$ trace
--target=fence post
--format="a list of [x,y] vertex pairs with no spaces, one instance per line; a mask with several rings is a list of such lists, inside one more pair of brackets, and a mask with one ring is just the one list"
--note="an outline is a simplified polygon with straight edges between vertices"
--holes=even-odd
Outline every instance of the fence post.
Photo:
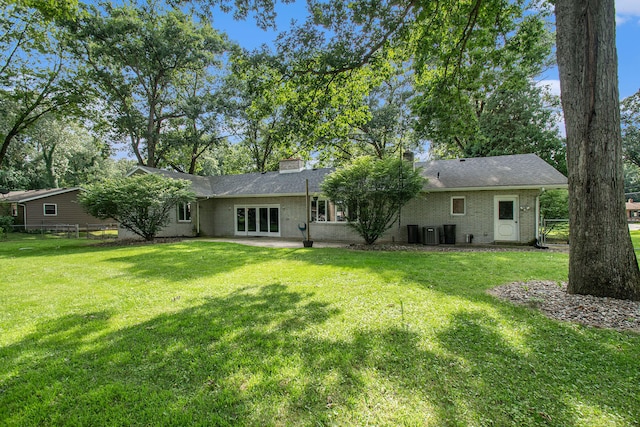
[[79,224],[75,224],[75,231],[76,239],[79,239]]

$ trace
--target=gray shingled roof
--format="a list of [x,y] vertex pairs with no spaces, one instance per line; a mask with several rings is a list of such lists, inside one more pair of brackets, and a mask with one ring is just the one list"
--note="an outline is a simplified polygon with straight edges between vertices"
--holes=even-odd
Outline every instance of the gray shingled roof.
[[274,172],[242,174],[237,175],[215,176],[205,177],[141,166],[137,166],[129,175],[138,171],[160,174],[173,179],[184,179],[192,182],[192,188],[198,197],[223,197],[246,196],[279,195],[305,195],[305,181],[309,179],[309,193],[320,193],[320,184],[326,175],[334,169],[327,168],[286,173]]
[[320,185],[326,175],[334,169],[324,168],[311,170],[307,169],[297,172],[282,173],[278,172],[256,173],[239,175],[217,176],[212,177],[213,196],[219,197],[265,195],[300,195],[305,194],[305,183],[308,178],[309,184],[309,193],[320,193]]
[[[509,188],[567,188],[567,178],[535,154],[523,154],[492,157],[434,161],[415,164],[422,169],[422,175],[429,179],[425,187],[425,191],[438,191],[472,189]],[[332,172],[331,168],[316,169],[285,173],[274,172],[205,177],[139,166],[129,174],[139,171],[150,173],[158,173],[174,179],[185,179],[192,182],[192,187],[198,197],[233,197],[240,196],[305,195],[305,181],[309,179],[309,193],[320,193],[320,185],[326,175]]]
[[77,187],[73,187],[71,188],[58,188],[52,189],[30,190],[26,190],[12,191],[4,195],[0,195],[0,202],[5,202],[22,203],[30,201],[48,197],[59,194],[62,194],[80,189]]
[[471,189],[482,189],[503,187],[508,188],[567,188],[567,178],[535,154],[520,154],[491,157],[448,160],[440,160],[415,164],[422,169],[422,175],[429,179],[425,187],[425,191],[437,191]]
[[211,177],[206,177],[171,171],[148,167],[146,166],[137,166],[127,175],[131,175],[140,171],[150,173],[159,174],[169,178],[187,180],[192,182],[192,189],[196,194],[197,197],[207,197],[212,195],[213,191],[211,187]]

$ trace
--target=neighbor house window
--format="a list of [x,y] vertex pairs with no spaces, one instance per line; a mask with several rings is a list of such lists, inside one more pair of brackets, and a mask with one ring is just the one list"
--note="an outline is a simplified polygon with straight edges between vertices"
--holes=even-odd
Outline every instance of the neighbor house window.
[[465,215],[466,213],[466,204],[465,197],[452,197],[451,200],[451,214],[454,215]]
[[179,203],[178,206],[178,221],[181,222],[190,222],[191,220],[191,204],[189,203]]
[[11,216],[16,217],[18,216],[18,208],[17,203],[12,203],[11,206]]
[[47,216],[57,216],[57,204],[50,204],[44,203],[46,204],[43,204],[44,215]]
[[311,200],[311,222],[344,222],[347,220],[346,211],[343,207],[332,202],[327,199],[319,199],[315,200]]

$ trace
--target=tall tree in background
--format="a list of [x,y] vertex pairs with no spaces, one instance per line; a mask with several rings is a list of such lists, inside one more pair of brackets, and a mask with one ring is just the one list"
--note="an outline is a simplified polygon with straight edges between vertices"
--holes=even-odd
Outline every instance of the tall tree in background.
[[[460,52],[457,66],[449,73],[439,68],[423,69],[420,74],[418,90],[422,95],[415,99],[414,106],[419,119],[419,127],[427,138],[432,141],[431,150],[434,156],[440,158],[463,157],[479,157],[508,154],[535,153],[565,173],[564,144],[559,135],[558,122],[558,103],[544,88],[536,86],[533,79],[551,63],[553,36],[545,22],[545,13],[528,15],[503,25],[509,36],[498,33],[493,44],[471,40],[466,52]],[[485,29],[480,32],[490,36],[493,30]],[[494,12],[498,16],[503,16],[505,12]]]
[[209,74],[206,69],[201,71],[186,75],[185,82],[180,89],[180,108],[185,114],[181,117],[177,117],[169,120],[167,130],[163,136],[164,144],[168,147],[163,162],[179,172],[197,174],[204,172],[204,161],[214,154],[215,149],[226,142],[227,135],[223,135],[225,115],[229,113],[225,107],[228,103],[219,87],[213,84],[217,77]]
[[569,212],[571,227],[571,238],[569,268],[569,292],[636,300],[640,300],[640,272],[625,217],[621,131],[615,38],[615,21],[614,0],[556,0],[557,52],[560,75],[562,104],[565,117],[567,140],[567,160],[569,184]]
[[250,160],[244,172],[265,172],[277,169],[279,160],[293,154],[295,141],[291,115],[287,114],[288,105],[295,103],[297,97],[295,92],[278,69],[277,58],[264,49],[255,52],[241,51],[235,53],[231,59],[231,72],[227,77],[225,91],[228,97],[227,126],[237,143],[235,150],[243,151]]
[[416,123],[416,117],[410,109],[410,101],[415,95],[412,73],[403,68],[399,68],[396,73],[387,78],[378,87],[373,87],[363,99],[363,107],[367,108],[368,114],[361,119],[351,123],[350,129],[346,135],[338,135],[323,147],[327,156],[331,157],[334,166],[350,161],[360,156],[373,156],[379,159],[391,157],[399,158],[404,151],[422,152],[424,141],[420,139],[414,128]]
[[75,35],[77,55],[92,67],[90,76],[96,83],[96,88],[105,100],[105,107],[112,108],[116,128],[122,136],[129,139],[131,149],[140,164],[155,167],[161,163],[170,147],[163,144],[162,136],[169,120],[187,116],[180,98],[181,86],[188,83],[190,77],[198,76],[203,70],[220,64],[218,56],[228,47],[224,37],[211,28],[207,21],[196,23],[188,16],[177,10],[160,11],[155,3],[150,2],[144,5],[115,7],[108,3],[102,3],[98,6],[89,6],[78,22],[68,23]]
[[621,104],[622,143],[624,159],[637,167],[640,167],[640,91],[624,99]]
[[[90,94],[76,72],[77,64],[71,64],[61,32],[50,19],[38,10],[16,3],[0,0],[2,11],[0,18],[0,102],[0,163],[1,165],[11,144],[15,141],[20,141],[19,137],[46,115],[56,114],[60,116],[77,114],[79,105],[86,101]],[[34,2],[45,9],[44,2]]]
[[[116,161],[111,159],[109,146],[99,138],[77,122],[58,118],[54,115],[47,115],[18,137],[19,143],[13,144],[8,150],[4,165],[0,172],[0,187],[16,189],[35,189],[80,186],[93,182],[103,177],[125,175],[117,170],[117,163],[126,160]],[[125,168],[129,169],[134,165],[128,164]]]
[[320,152],[320,161],[331,161],[328,147],[334,147],[335,141],[347,138],[354,125],[365,123],[369,116],[365,98],[371,87],[379,83],[381,78],[366,70],[354,70],[350,76],[341,75],[327,76],[292,71],[285,55],[272,53],[267,48],[252,52],[239,52],[231,58],[231,72],[228,77],[227,91],[230,104],[228,125],[238,142],[236,149],[246,152],[251,159],[251,171],[263,172],[277,169],[279,160],[291,156],[308,158]]

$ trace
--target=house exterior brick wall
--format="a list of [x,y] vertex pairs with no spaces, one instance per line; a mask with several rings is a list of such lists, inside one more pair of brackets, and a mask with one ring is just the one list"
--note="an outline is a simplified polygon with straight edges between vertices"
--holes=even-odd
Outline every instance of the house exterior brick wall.
[[[497,191],[469,191],[421,193],[402,208],[400,222],[394,224],[378,241],[403,243],[408,241],[407,225],[418,225],[421,229],[425,226],[441,227],[446,224],[456,224],[456,243],[465,243],[465,234],[473,234],[473,244],[486,244],[495,242],[494,231],[495,215],[494,201],[496,196],[517,196],[518,200],[516,213],[519,227],[518,243],[530,243],[536,236],[536,206],[539,190]],[[200,224],[200,234],[204,236],[225,237],[235,236],[235,209],[239,206],[280,206],[280,238],[303,238],[298,226],[306,223],[305,196],[288,196],[281,197],[240,198],[210,199],[199,202]],[[327,222],[311,222],[310,229],[312,240],[359,242],[363,239],[345,223]],[[465,198],[466,211],[464,215],[451,215],[451,200],[452,196]]]
[[[518,243],[527,243],[535,239],[536,225],[536,206],[539,190],[520,190],[516,191],[468,191],[421,193],[402,208],[400,226],[395,225],[379,240],[403,242],[408,241],[407,225],[417,225],[421,228],[425,226],[434,226],[441,227],[446,224],[456,224],[456,243],[462,243],[466,234],[474,234],[473,243],[485,244],[494,242],[494,224],[495,220],[494,207],[495,196],[518,196],[517,212],[519,228]],[[451,215],[451,200],[452,196],[465,198],[466,210],[465,215]]]
[[279,165],[279,169],[280,173],[299,172],[304,168],[304,163],[302,159],[283,159],[285,160],[280,160]]
[[[221,237],[235,236],[235,209],[239,206],[280,206],[280,238],[304,238],[298,226],[306,223],[305,196],[286,196],[284,197],[244,198],[210,199],[200,202],[200,215],[202,219],[200,225],[200,234],[204,236]],[[312,240],[352,241],[357,237],[345,223],[312,223],[310,230]]]

